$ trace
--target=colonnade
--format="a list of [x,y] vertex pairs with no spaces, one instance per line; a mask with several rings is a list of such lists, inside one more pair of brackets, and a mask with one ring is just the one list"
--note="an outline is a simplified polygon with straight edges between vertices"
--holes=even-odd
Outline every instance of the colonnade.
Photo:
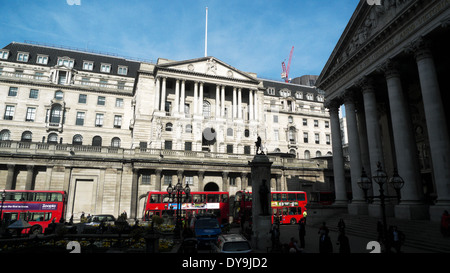
[[[234,119],[243,119],[243,91],[248,92],[248,115],[249,120],[258,120],[258,100],[257,89],[251,89],[236,86],[232,86],[232,99],[231,103],[232,107],[232,112],[231,117]],[[186,86],[187,80],[175,78],[175,95],[174,104],[172,108],[172,115],[180,113],[185,114]],[[167,97],[167,77],[157,76],[155,79],[155,110],[165,111],[165,105]],[[205,82],[201,81],[193,81],[194,90],[193,101],[193,107],[192,114],[195,116],[202,116],[203,112],[203,107]],[[210,83],[216,86],[215,91],[215,103],[213,112],[216,118],[219,117],[225,118],[225,103],[226,89],[227,85]]]
[[[395,216],[399,218],[416,219],[427,219],[435,208],[441,215],[444,208],[450,207],[450,140],[445,115],[444,106],[441,98],[434,60],[431,51],[426,42],[422,38],[410,44],[406,51],[413,54],[417,66],[425,116],[429,139],[430,152],[433,163],[432,168],[437,197],[435,205],[429,208],[423,201],[423,194],[413,124],[409,109],[407,98],[401,84],[402,76],[395,59],[388,59],[378,68],[377,72],[381,71],[383,79],[387,87],[388,103],[392,127],[391,132],[382,132],[379,122],[379,103],[376,96],[377,90],[374,80],[374,75],[370,74],[357,80],[353,86],[341,91],[341,95],[331,101],[327,101],[326,105],[330,112],[333,137],[333,160],[336,196],[336,203],[346,203],[344,171],[343,173],[344,159],[342,153],[341,134],[338,113],[341,104],[345,104],[347,123],[348,142],[353,200],[348,212],[359,214],[367,210],[367,205],[364,199],[363,192],[357,185],[363,168],[369,176],[377,170],[377,162],[381,163],[382,168],[386,171],[385,160],[387,155],[383,153],[382,135],[385,139],[392,133],[394,146],[393,165],[405,182],[404,186],[401,190],[401,202],[395,206]],[[373,194],[377,196],[379,188],[377,184],[373,182]],[[358,97],[362,97],[362,101],[356,101]]]

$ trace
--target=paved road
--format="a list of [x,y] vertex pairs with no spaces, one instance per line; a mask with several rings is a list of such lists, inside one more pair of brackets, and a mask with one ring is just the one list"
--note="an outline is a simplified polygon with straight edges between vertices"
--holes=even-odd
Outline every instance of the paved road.
[[[319,253],[319,239],[318,228],[310,226],[307,226],[306,228],[305,245],[304,253]],[[369,253],[373,250],[371,246],[368,250],[368,245],[371,240],[370,239],[361,237],[348,235],[350,246],[351,253]],[[280,239],[281,243],[289,243],[292,236],[293,238],[299,242],[298,229],[298,225],[280,225]],[[329,235],[333,244],[333,252],[338,254],[339,250],[339,245],[337,245],[338,232],[330,231]],[[428,251],[420,249],[405,246],[401,249],[403,253],[433,253]],[[239,228],[233,228],[229,233],[239,233]]]

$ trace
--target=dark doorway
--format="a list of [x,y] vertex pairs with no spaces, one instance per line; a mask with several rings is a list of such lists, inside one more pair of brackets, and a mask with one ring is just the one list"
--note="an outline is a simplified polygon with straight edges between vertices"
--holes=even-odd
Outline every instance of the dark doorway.
[[219,191],[219,187],[216,183],[212,182],[207,183],[204,187],[204,191]]

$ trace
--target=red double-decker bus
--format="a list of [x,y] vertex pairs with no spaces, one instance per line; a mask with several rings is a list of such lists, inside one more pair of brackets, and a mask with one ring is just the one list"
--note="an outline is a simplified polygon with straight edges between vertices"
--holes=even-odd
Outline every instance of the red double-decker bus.
[[19,219],[21,219],[27,222],[31,225],[29,232],[36,234],[42,233],[55,218],[55,222],[59,222],[61,218],[65,219],[66,199],[66,191],[46,191],[24,190],[5,190],[0,194],[6,196],[0,200],[0,213],[2,222],[7,226]]
[[[229,211],[229,192],[191,192],[187,197],[183,192],[181,203],[181,208],[182,210],[181,214],[183,218],[185,217],[208,214],[212,214],[216,215],[220,223],[228,223]],[[149,191],[147,197],[146,204],[144,210],[144,221],[150,220],[153,215],[162,216],[164,211],[169,215],[173,215],[177,207],[177,202],[176,197],[169,198],[169,194],[167,192],[153,191]]]
[[[306,192],[300,191],[271,191],[272,223],[277,217],[281,224],[297,224],[303,216],[306,210],[307,200],[307,196]],[[251,215],[252,203],[251,192],[238,191],[235,198],[234,215],[238,222],[244,214]]]

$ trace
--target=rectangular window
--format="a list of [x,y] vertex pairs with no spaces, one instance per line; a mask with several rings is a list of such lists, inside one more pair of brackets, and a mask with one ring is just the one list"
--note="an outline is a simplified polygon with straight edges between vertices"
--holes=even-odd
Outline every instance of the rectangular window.
[[76,125],[84,126],[82,125],[84,125],[85,113],[86,112],[77,112],[76,119]]
[[42,55],[38,55],[36,61],[36,63],[41,64],[47,64],[48,62],[48,56]]
[[4,117],[5,120],[13,120],[15,108],[15,106],[7,105],[6,106]]
[[151,175],[149,174],[142,174],[142,184],[146,185],[150,185],[151,183]]
[[105,105],[105,100],[106,100],[104,96],[99,96],[98,98],[97,105]]
[[171,184],[172,180],[172,176],[170,175],[164,175],[164,185],[167,185]]
[[111,65],[109,64],[101,64],[101,72],[108,73],[110,73]]
[[125,82],[121,81],[120,80],[117,84],[117,89],[122,90],[126,89],[125,88]]
[[329,121],[325,121],[325,128],[329,128]]
[[123,107],[123,99],[121,98],[116,98],[116,101],[115,106],[121,108]]
[[185,151],[192,151],[192,142],[185,142]]
[[7,59],[9,55],[9,51],[4,50],[0,50],[0,59],[5,59],[5,60]]
[[90,82],[90,78],[86,77],[82,77],[81,84],[82,85],[89,85],[90,84],[89,80]]
[[79,96],[78,103],[85,104],[86,104],[87,100],[87,95],[85,94],[79,94]]
[[316,133],[315,136],[315,143],[318,144],[320,143],[320,137],[318,133]]
[[194,177],[192,176],[186,176],[185,179],[185,183],[191,186],[194,185]]
[[106,80],[100,80],[100,87],[107,87],[108,81]]
[[168,141],[166,140],[164,144],[164,148],[167,150],[172,150],[172,141]]
[[88,61],[84,61],[83,64],[83,70],[87,70],[92,71],[93,69],[93,62]]
[[8,96],[17,96],[18,90],[18,88],[16,87],[10,87],[9,89]]
[[274,131],[274,140],[277,141],[279,140],[279,131],[280,130],[276,129]]
[[98,127],[102,127],[103,125],[104,114],[96,114],[95,126]]
[[123,75],[127,75],[127,67],[123,66],[119,66],[118,69],[118,74]]
[[30,89],[29,98],[37,99],[38,98],[39,90],[37,89]]
[[40,80],[44,80],[45,79],[44,77],[44,73],[40,72],[35,72],[34,77],[34,79]]
[[61,66],[65,66],[71,68],[73,68],[74,64],[74,60],[72,59],[63,58],[59,58],[58,61],[58,65]]
[[27,53],[19,52],[17,55],[17,61],[23,62],[27,62],[28,60],[29,54]]
[[245,147],[244,145],[244,154],[250,154],[250,146],[246,145]]
[[278,123],[278,116],[276,115],[273,116],[273,121],[274,123]]
[[319,125],[318,124],[318,120],[314,120],[314,127],[318,127]]
[[115,115],[114,118],[114,128],[121,128],[122,122],[122,116],[120,115]]
[[303,132],[304,143],[308,143],[308,134],[306,131],[304,134]]
[[331,139],[329,134],[327,134],[326,137],[326,144],[330,145],[329,144],[331,143]]
[[35,121],[36,113],[36,108],[32,107],[28,107],[27,110],[26,116],[26,120],[24,121],[33,122]]
[[304,118],[303,121],[303,125],[306,126],[307,126],[307,119]]
[[232,154],[233,152],[233,145],[231,144],[227,144],[227,153]]

